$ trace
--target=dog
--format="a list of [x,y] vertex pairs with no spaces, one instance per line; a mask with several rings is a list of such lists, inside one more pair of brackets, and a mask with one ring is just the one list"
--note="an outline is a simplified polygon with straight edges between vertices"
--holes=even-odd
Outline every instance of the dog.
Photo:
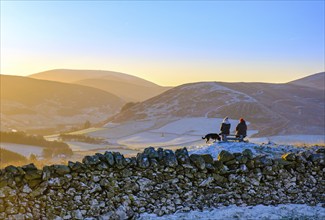
[[220,138],[219,134],[215,133],[210,133],[206,135],[204,136],[206,137],[202,137],[202,139],[206,139],[206,143],[208,143],[210,139],[215,140],[214,142],[218,141],[216,140],[220,141],[221,140],[221,136]]

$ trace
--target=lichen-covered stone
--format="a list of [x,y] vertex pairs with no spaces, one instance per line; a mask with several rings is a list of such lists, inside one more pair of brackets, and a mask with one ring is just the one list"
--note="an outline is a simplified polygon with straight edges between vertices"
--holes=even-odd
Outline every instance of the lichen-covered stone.
[[109,166],[114,166],[115,162],[115,159],[113,153],[111,152],[106,151],[104,154],[106,161],[107,162]]
[[221,162],[225,162],[230,161],[236,158],[235,157],[232,153],[231,153],[227,151],[223,150],[219,153],[218,158],[218,160]]
[[127,165],[127,161],[126,163],[124,156],[122,155],[118,152],[114,152],[113,154],[115,159],[115,165],[118,169],[122,169]]
[[204,159],[205,163],[212,164],[213,164],[214,161],[212,156],[209,154],[203,154],[200,156]]
[[96,155],[92,155],[94,156],[85,156],[82,161],[84,164],[92,166],[90,165],[98,165],[96,164],[100,163],[99,157]]
[[244,157],[245,156],[250,160],[252,160],[254,156],[253,152],[249,149],[245,149],[242,153]]
[[193,164],[198,168],[201,170],[204,170],[205,168],[205,163],[204,159],[200,156],[202,155],[195,154],[191,154],[193,155],[190,155],[190,159]]
[[283,155],[282,154],[282,159],[283,159],[287,161],[295,161],[296,159],[296,155],[293,153],[288,153]]
[[62,165],[53,165],[52,168],[53,172],[59,175],[64,175],[70,173],[70,168],[68,166]]

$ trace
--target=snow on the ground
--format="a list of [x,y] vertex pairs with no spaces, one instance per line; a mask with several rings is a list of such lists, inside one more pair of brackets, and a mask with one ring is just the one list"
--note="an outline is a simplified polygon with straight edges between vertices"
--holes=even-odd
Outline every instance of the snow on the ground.
[[[104,128],[100,130],[95,130],[86,134],[95,137],[100,137],[106,139],[107,141],[116,145],[124,145],[135,148],[140,148],[152,146],[184,146],[188,147],[194,144],[206,143],[200,138],[209,133],[219,133],[221,123],[223,119],[219,118],[193,117],[180,119],[174,118],[161,118],[157,120],[148,120],[128,122],[117,124],[110,123],[106,124]],[[325,137],[321,135],[296,135],[280,136],[260,138],[251,138],[250,136],[259,132],[256,130],[248,129],[248,138],[250,142],[257,143],[264,143],[273,142],[279,144],[292,144],[296,143],[303,144],[325,144]],[[231,133],[233,133],[238,121],[237,119],[230,119],[231,127]],[[247,122],[249,128],[249,122]]]
[[237,219],[246,220],[259,219],[263,220],[294,219],[307,219],[320,220],[325,219],[325,208],[321,207],[320,205],[316,206],[309,206],[301,204],[282,204],[275,206],[268,206],[262,205],[241,207],[233,205],[224,207],[215,208],[210,210],[200,211],[193,211],[186,213],[176,213],[171,215],[167,215],[160,217],[154,214],[142,214],[139,219],[142,220],[194,220],[198,219],[207,220],[228,220]]
[[259,138],[250,138],[250,141],[256,143],[264,143],[273,142],[279,144],[299,144],[297,145],[306,144],[324,144],[325,142],[325,136],[323,135],[287,135],[283,136],[274,136]]
[[229,152],[233,153],[237,152],[240,153],[246,149],[250,149],[256,155],[266,155],[273,158],[275,157],[279,157],[284,154],[290,152],[296,153],[308,150],[316,149],[318,146],[310,147],[299,147],[291,145],[264,144],[261,145],[253,143],[237,142],[224,142],[218,143],[218,142],[213,144],[205,146],[195,146],[189,147],[189,154],[211,154],[213,158],[217,158],[219,153],[223,150],[229,151]]
[[6,143],[0,142],[0,147],[7,150],[20,154],[26,157],[28,157],[32,154],[39,156],[43,156],[42,155],[43,148],[41,147],[29,145],[18,144],[12,143]]
[[105,148],[107,148],[107,145],[105,144],[94,144],[81,142],[69,141],[70,142],[66,142],[72,150],[73,151],[86,151],[98,149]]
[[[152,132],[165,133],[172,133],[180,135],[184,134],[199,135],[203,135],[203,136],[208,133],[219,133],[220,131],[220,126],[222,122],[223,118],[213,118],[198,117],[194,118],[184,118],[167,124],[167,125],[163,126],[158,129],[152,130]],[[230,118],[229,122],[232,124],[231,129],[232,130],[234,129],[238,122],[238,120],[231,120]]]

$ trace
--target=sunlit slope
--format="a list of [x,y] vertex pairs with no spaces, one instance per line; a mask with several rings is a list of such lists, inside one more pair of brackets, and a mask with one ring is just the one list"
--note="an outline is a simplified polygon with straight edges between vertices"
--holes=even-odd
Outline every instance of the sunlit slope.
[[42,127],[51,127],[62,124],[80,124],[87,120],[94,122],[100,121],[117,112],[124,103],[119,97],[101,90],[89,87],[78,85],[50,81],[33,79],[25,77],[1,75],[1,127],[8,127],[16,129]]
[[142,101],[160,94],[165,91],[169,89],[169,87],[163,87],[141,78],[126,74],[117,72],[109,71],[87,70],[75,70],[60,69],[56,70],[52,70],[39,73],[31,75],[30,77],[38,79],[43,79],[55,81],[72,83],[98,88],[116,95],[116,96],[120,97],[126,101]]
[[137,105],[119,114],[112,118],[112,122],[121,122],[138,120],[169,119],[196,117],[222,118],[226,116],[236,120],[243,116],[250,123],[250,129],[259,130],[257,136],[265,136],[295,134],[324,134],[324,114],[325,110],[324,95],[323,91],[318,89],[302,86],[287,84],[245,83],[202,82],[187,84],[174,88],[162,94]]
[[321,89],[324,90],[325,88],[325,72],[322,72],[309,76],[296,80],[289,82],[289,84],[293,84],[310,87],[317,89]]

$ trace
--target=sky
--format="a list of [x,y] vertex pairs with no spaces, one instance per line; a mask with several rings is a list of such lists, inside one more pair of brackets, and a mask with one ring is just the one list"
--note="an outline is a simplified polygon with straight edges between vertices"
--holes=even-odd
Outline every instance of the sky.
[[324,1],[308,1],[162,1],[1,1],[1,74],[18,75],[24,76],[43,71],[54,69],[84,69],[117,71],[141,77],[160,85],[173,86],[191,82],[203,81],[250,82],[272,82],[279,83],[286,82],[325,70],[324,32],[325,8]]

